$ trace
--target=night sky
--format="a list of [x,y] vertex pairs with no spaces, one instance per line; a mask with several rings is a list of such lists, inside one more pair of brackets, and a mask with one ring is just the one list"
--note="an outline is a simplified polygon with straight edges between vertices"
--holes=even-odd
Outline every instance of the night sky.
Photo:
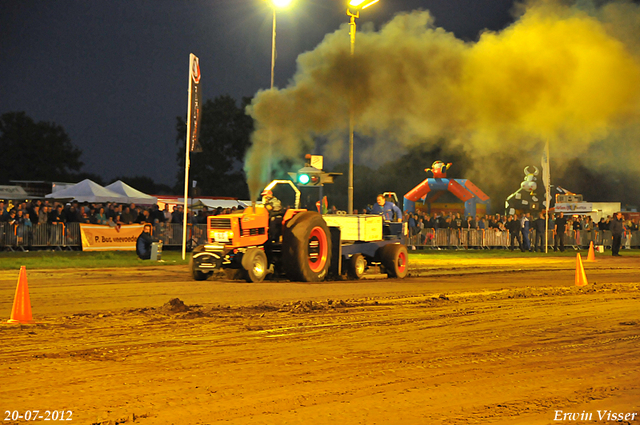
[[[203,98],[207,100],[226,93],[238,100],[270,86],[272,12],[266,0],[129,0],[125,1],[83,0],[0,0],[0,114],[13,111],[24,111],[35,120],[53,122],[64,128],[74,144],[82,150],[83,171],[100,175],[108,183],[116,176],[148,175],[158,183],[173,185],[177,178],[175,117],[186,115],[189,53],[193,53],[200,58]],[[399,12],[427,8],[435,18],[435,23],[464,40],[475,41],[482,29],[501,30],[511,22],[512,0],[382,0],[362,13],[357,25],[372,21],[377,29]],[[293,5],[277,14],[277,55],[275,81],[277,87],[285,87],[295,73],[297,56],[319,44],[325,35],[334,31],[347,22],[345,0],[294,0]]]

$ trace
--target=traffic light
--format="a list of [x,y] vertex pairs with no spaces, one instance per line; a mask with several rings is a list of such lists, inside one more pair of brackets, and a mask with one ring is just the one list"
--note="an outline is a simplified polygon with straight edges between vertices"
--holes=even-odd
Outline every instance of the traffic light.
[[[342,173],[329,173],[313,166],[308,162],[305,167],[301,168],[296,172],[292,172],[288,173],[291,178],[299,188],[300,187],[323,186],[325,184],[329,184],[334,183],[334,178]],[[311,155],[307,155],[308,160]]]
[[[320,185],[321,181],[320,176],[321,170],[305,170],[303,167],[297,174],[297,178],[296,178],[298,185],[305,186],[316,186]],[[307,168],[312,168],[310,167],[304,167]]]

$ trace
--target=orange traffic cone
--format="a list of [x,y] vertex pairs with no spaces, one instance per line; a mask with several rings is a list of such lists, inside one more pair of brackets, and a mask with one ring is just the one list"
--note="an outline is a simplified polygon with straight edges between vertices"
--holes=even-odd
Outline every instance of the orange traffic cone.
[[7,323],[17,324],[18,323],[33,323],[31,307],[27,280],[26,267],[21,265],[15,296],[14,302],[10,318]]
[[591,240],[589,249],[588,254],[586,261],[592,262],[595,261],[595,255],[593,241],[592,242]]
[[585,286],[588,284],[586,274],[584,270],[580,254],[578,252],[577,256],[576,265],[575,286]]

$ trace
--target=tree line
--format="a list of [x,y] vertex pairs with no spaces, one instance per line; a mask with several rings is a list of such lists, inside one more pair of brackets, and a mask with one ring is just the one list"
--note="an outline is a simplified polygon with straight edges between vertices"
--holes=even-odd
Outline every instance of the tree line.
[[[539,155],[529,155],[530,163],[522,163],[523,158],[505,150],[504,158],[494,158],[493,163],[503,164],[498,168],[484,169],[477,153],[466,151],[444,139],[427,141],[406,149],[403,155],[378,167],[356,164],[354,172],[354,208],[360,209],[374,203],[376,194],[388,191],[396,192],[400,201],[405,193],[429,176],[424,170],[436,160],[455,163],[449,173],[451,178],[466,178],[465,174],[475,176],[473,182],[492,198],[492,210],[500,211],[507,196],[518,188],[522,178],[522,168],[527,165],[538,165]],[[190,179],[197,182],[195,190],[191,188],[191,194],[203,196],[226,196],[249,200],[248,186],[243,168],[244,157],[251,144],[254,121],[244,111],[252,99],[246,96],[238,102],[228,94],[204,101],[202,108],[200,140],[203,152],[191,154]],[[88,178],[103,186],[105,182],[101,176],[83,170],[82,151],[72,143],[62,126],[49,122],[36,122],[24,112],[8,112],[0,116],[0,184],[9,184],[9,180],[56,181],[76,182]],[[586,200],[595,202],[618,201],[631,205],[640,198],[639,176],[611,169],[605,173],[589,168],[578,158],[562,160],[562,164],[551,170],[554,181],[576,193],[582,193]],[[156,194],[181,194],[184,186],[184,165],[186,126],[185,117],[177,117],[175,130],[177,174],[174,186],[160,184],[146,176],[121,176],[116,178],[144,192]],[[344,173],[333,184],[323,187],[330,204],[346,211],[347,197],[348,164],[342,163],[327,171]],[[284,161],[274,168],[274,178],[288,179],[287,171],[293,172],[304,164],[301,157],[300,162]],[[456,199],[444,196],[440,201],[460,202]]]

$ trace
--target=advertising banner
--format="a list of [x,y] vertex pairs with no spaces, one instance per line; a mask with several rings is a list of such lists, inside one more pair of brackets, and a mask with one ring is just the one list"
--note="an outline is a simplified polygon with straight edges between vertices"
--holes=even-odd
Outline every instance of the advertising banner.
[[555,203],[555,212],[558,213],[560,212],[572,214],[573,213],[577,214],[580,213],[589,213],[593,211],[593,205],[590,203]]
[[105,251],[114,250],[135,251],[137,238],[143,231],[143,224],[125,225],[114,227],[104,225],[97,225],[80,223],[80,228],[82,247],[82,251]]

